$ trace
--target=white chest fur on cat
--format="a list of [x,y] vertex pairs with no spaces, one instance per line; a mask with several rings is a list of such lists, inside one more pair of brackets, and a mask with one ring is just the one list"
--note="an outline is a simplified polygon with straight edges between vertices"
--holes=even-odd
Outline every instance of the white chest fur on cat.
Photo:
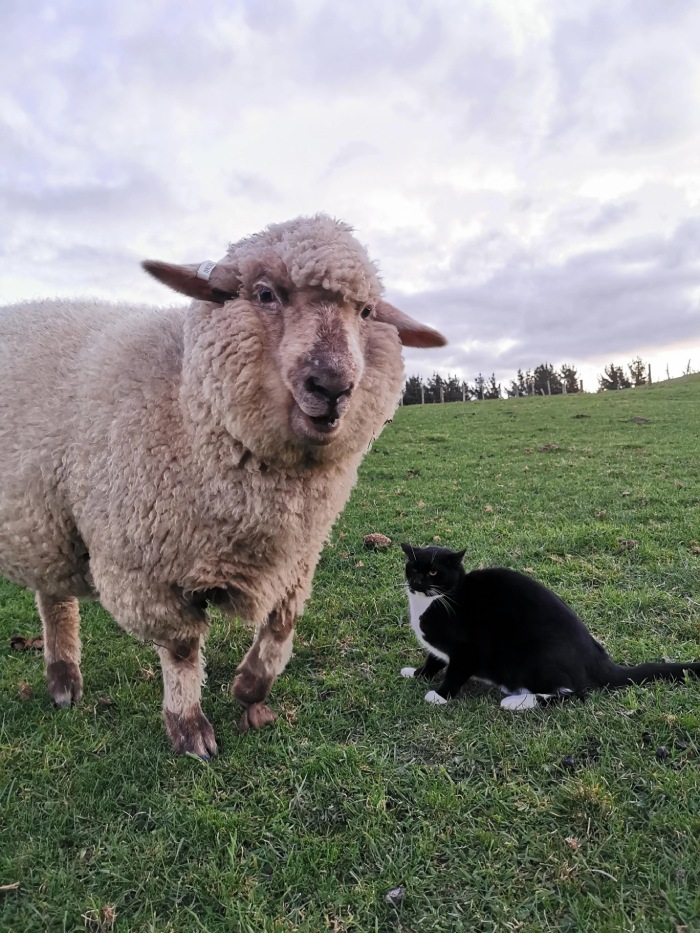
[[424,638],[420,626],[420,618],[437,597],[419,593],[414,593],[409,590],[408,595],[410,622],[417,639],[422,646],[431,654],[446,662],[450,661],[448,656],[427,643]]

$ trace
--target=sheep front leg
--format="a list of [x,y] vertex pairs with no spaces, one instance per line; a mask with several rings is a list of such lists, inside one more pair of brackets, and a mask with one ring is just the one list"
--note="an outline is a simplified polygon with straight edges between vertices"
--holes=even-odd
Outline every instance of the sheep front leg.
[[164,691],[163,714],[166,730],[176,752],[182,754],[190,752],[206,760],[217,754],[218,750],[213,729],[201,710],[201,687],[204,677],[200,636],[189,639],[156,645],[162,668]]
[[74,598],[61,599],[37,591],[36,596],[37,607],[42,621],[47,688],[54,703],[59,707],[67,707],[80,701],[83,694],[83,683],[80,669],[81,645],[79,634],[79,625],[80,621],[78,600]]
[[264,624],[257,629],[253,644],[238,668],[232,687],[233,694],[245,708],[239,724],[240,731],[244,732],[274,722],[277,716],[264,702],[270,692],[272,685],[291,658],[296,611],[295,602],[292,598],[270,613]]

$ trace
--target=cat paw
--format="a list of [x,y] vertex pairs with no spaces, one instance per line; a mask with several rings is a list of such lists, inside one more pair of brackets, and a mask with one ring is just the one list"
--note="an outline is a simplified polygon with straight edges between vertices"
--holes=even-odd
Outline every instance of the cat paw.
[[442,705],[446,704],[448,701],[438,693],[432,690],[425,694],[424,700],[429,703],[433,704]]
[[539,695],[530,693],[517,694],[509,695],[503,698],[500,704],[501,708],[511,711],[522,711],[537,708],[540,704]]
[[415,676],[416,668],[412,667],[405,667],[400,670],[401,676],[407,678],[412,678]]

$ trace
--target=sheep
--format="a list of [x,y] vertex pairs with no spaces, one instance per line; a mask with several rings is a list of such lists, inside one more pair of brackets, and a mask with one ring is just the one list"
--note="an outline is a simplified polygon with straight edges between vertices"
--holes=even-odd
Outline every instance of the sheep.
[[347,224],[319,214],[274,225],[232,244],[221,261],[182,266],[148,260],[141,265],[156,279],[192,299],[189,306],[166,309],[86,300],[38,300],[0,308],[0,574],[34,591],[43,629],[47,689],[57,707],[80,702],[83,688],[80,666],[79,599],[98,599],[121,627],[155,646],[162,666],[164,726],[175,751],[208,758],[218,753],[214,731],[202,711],[203,649],[212,604],[255,627],[253,643],[238,667],[231,691],[243,707],[239,730],[261,727],[277,718],[265,703],[275,680],[290,659],[295,622],[308,597],[320,551],[353,486],[362,456],[395,410],[403,379],[402,345],[437,348],[446,338],[385,302],[377,270]]

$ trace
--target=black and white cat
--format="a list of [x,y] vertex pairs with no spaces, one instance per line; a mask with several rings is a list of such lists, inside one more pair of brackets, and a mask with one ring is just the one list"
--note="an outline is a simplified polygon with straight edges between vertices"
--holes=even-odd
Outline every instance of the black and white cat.
[[548,698],[583,695],[592,688],[625,686],[655,679],[683,680],[686,672],[700,674],[700,662],[676,663],[647,663],[632,667],[617,665],[589,632],[580,618],[560,597],[530,577],[508,568],[479,569],[466,573],[461,563],[465,554],[440,547],[419,548],[401,544],[407,559],[406,568],[410,621],[417,638],[429,654],[421,668],[402,668],[402,676],[432,678],[445,668],[443,684],[425,695],[426,702],[444,704],[472,677],[499,687],[505,695],[500,706],[510,710],[531,709]]

